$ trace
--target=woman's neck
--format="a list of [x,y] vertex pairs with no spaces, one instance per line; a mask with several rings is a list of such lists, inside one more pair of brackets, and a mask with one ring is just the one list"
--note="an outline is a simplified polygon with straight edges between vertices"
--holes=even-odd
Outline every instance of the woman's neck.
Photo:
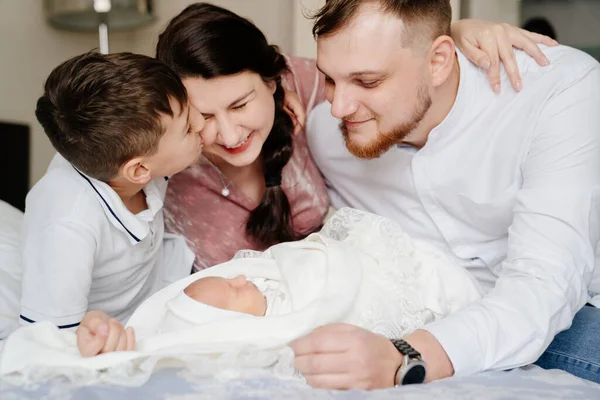
[[213,161],[214,165],[231,181],[237,183],[237,182],[255,179],[256,176],[260,176],[262,180],[263,174],[262,156],[259,156],[252,164],[240,167],[232,165],[220,158]]
[[241,167],[234,166],[219,158],[211,160],[213,163],[221,172],[236,188],[240,190],[249,198],[258,203],[261,200],[265,190],[264,171],[262,159],[262,154],[252,164]]

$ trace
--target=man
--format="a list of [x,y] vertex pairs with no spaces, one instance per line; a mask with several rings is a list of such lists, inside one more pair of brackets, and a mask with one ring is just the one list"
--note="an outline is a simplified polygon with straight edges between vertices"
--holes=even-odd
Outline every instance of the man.
[[[599,337],[600,311],[586,305],[600,229],[600,65],[589,56],[564,46],[543,50],[553,64],[544,69],[517,51],[517,61],[522,72],[521,93],[506,89],[497,95],[488,88],[486,72],[471,64],[457,51],[449,34],[451,15],[449,0],[329,0],[316,16],[314,31],[318,45],[318,66],[326,76],[328,102],[317,107],[308,122],[309,143],[315,160],[328,182],[334,207],[352,206],[395,219],[412,236],[425,239],[454,255],[478,280],[487,292],[484,299],[395,342],[349,325],[326,325],[294,343],[297,369],[316,387],[370,389],[420,381],[426,369],[426,381],[489,370],[504,370],[537,362],[544,367],[561,368],[590,380],[600,381]],[[503,73],[503,82],[507,87],[508,77]]]

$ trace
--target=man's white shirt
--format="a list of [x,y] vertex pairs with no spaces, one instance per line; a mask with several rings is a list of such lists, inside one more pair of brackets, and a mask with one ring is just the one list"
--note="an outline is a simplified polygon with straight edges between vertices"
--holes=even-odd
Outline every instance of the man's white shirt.
[[125,323],[140,303],[168,284],[189,275],[194,256],[181,237],[164,233],[162,209],[167,185],[167,178],[155,179],[144,187],[148,209],[134,215],[128,210],[114,190],[107,184],[89,177],[76,169],[61,156],[56,155],[45,175],[28,194],[22,233],[23,269],[20,319],[23,324],[45,320],[51,321],[61,328],[75,328],[87,310],[101,310]]
[[[589,299],[588,290],[594,269],[600,225],[600,66],[594,59],[574,49],[562,46],[543,49],[552,64],[541,68],[524,53],[516,52],[524,88],[520,94],[512,90],[503,70],[501,95],[491,92],[486,72],[469,63],[459,52],[460,84],[455,104],[446,119],[431,132],[424,148],[396,147],[375,160],[360,160],[349,153],[339,130],[339,121],[330,115],[330,103],[322,103],[308,116],[307,133],[312,155],[327,181],[333,207],[351,206],[394,219],[413,237],[423,239],[449,252],[478,279],[487,292],[484,299],[426,327],[441,343],[452,361],[456,374],[468,374],[491,369],[507,369],[535,362],[558,332],[569,327],[574,315]],[[600,279],[589,288],[600,292]]]

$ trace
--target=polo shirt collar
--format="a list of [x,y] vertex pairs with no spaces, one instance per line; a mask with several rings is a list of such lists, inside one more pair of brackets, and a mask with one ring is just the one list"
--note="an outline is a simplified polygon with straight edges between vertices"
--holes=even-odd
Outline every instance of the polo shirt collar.
[[143,189],[146,196],[147,209],[135,215],[129,211],[119,196],[109,184],[103,182],[88,176],[74,167],[73,167],[85,183],[90,186],[102,207],[108,220],[119,230],[126,234],[131,244],[134,245],[142,241],[150,233],[150,225],[163,206],[167,183],[165,178],[151,180]]

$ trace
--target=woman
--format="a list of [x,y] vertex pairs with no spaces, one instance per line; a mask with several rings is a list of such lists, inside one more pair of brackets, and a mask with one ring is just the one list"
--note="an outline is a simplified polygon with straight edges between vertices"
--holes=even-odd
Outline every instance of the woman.
[[[201,161],[171,179],[167,195],[165,221],[168,230],[185,236],[196,255],[195,269],[201,269],[230,260],[239,249],[263,250],[275,243],[299,239],[319,229],[328,210],[328,198],[324,182],[310,156],[304,132],[293,136],[293,121],[284,108],[284,88],[296,92],[307,113],[324,99],[324,78],[317,72],[315,61],[288,57],[281,54],[275,46],[269,45],[261,31],[249,21],[225,9],[205,3],[196,3],[188,7],[172,20],[158,39],[157,58],[169,65],[181,76],[193,107],[203,114],[206,124],[203,133],[206,144]],[[456,31],[470,57],[485,65],[485,55],[476,46],[484,44],[469,38],[468,24],[472,24],[484,40],[496,37],[490,34],[490,23],[467,22]],[[537,37],[530,41],[518,29],[501,25],[502,29],[515,29],[507,34],[497,36],[523,47],[530,46],[529,54],[535,54]],[[511,45],[493,42],[487,45],[496,59]],[[495,66],[494,57],[487,57]]]

